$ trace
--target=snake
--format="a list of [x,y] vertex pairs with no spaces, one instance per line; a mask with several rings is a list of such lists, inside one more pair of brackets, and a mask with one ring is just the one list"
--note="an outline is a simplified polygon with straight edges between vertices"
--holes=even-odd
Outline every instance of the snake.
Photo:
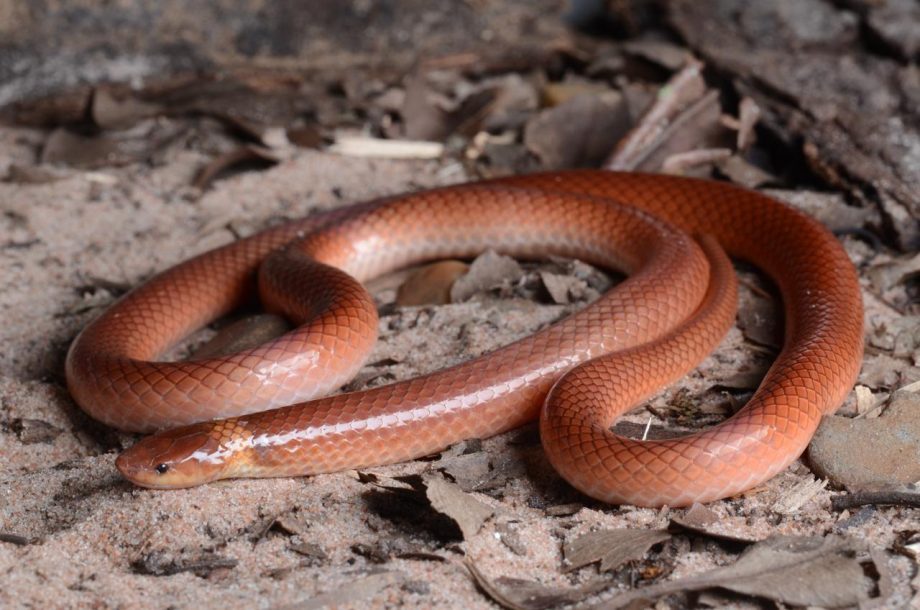
[[[226,478],[302,476],[397,463],[436,453],[461,440],[490,437],[537,420],[547,460],[568,483],[589,496],[608,503],[676,507],[736,496],[769,480],[803,454],[824,415],[836,411],[855,382],[863,351],[863,311],[857,272],[837,238],[816,220],[764,194],[726,183],[688,177],[596,170],[569,170],[499,178],[396,195],[322,212],[270,228],[178,264],[126,293],[80,332],[68,351],[65,367],[68,388],[78,405],[97,421],[128,432],[152,432],[118,455],[114,465],[133,484],[153,489],[186,488]],[[449,257],[472,258],[489,248],[525,260],[561,255],[623,272],[627,277],[587,306],[533,334],[477,358],[421,376],[360,391],[328,395],[356,374],[378,338],[377,306],[363,284],[393,270]],[[689,372],[717,346],[735,321],[738,283],[729,256],[755,265],[773,281],[783,302],[784,336],[778,355],[747,403],[723,422],[681,436],[643,440],[615,434],[611,427],[617,417]],[[164,361],[166,351],[198,328],[254,302],[295,322],[297,328],[264,344],[234,354],[181,361]]]

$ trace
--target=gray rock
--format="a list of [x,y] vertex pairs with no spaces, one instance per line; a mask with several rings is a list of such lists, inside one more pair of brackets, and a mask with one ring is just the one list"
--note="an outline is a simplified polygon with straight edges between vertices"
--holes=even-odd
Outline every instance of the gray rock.
[[856,419],[837,416],[825,417],[808,449],[809,458],[816,473],[849,491],[893,487],[920,481],[920,394],[901,391],[895,394],[892,403],[881,417],[870,419]]

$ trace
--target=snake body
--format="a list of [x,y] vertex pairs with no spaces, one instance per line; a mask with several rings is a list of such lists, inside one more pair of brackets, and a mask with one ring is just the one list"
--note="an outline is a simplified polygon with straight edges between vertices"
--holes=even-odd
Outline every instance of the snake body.
[[[432,453],[462,439],[490,436],[538,418],[549,462],[579,490],[608,502],[678,506],[735,495],[774,476],[803,452],[823,415],[837,408],[852,385],[862,357],[862,307],[856,272],[837,240],[816,221],[764,195],[722,183],[685,178],[585,170],[514,177],[387,198],[276,227],[184,262],[131,291],[86,328],[72,344],[66,363],[68,386],[80,406],[96,419],[125,430],[151,431],[180,426],[145,438],[119,456],[116,465],[127,478],[147,488],[185,487],[228,477],[304,475],[397,462]],[[518,257],[567,256],[628,272],[629,278],[581,311],[533,335],[477,359],[418,378],[360,392],[317,398],[345,382],[361,365],[376,339],[377,312],[360,282],[399,267],[445,257],[473,257],[488,246]],[[784,347],[748,405],[717,426],[677,439],[641,441],[615,436],[608,428],[617,414],[689,370],[718,344],[734,317],[736,280],[720,247],[764,270],[778,285],[787,315]],[[255,349],[208,361],[154,362],[167,349],[190,332],[249,301],[257,286],[264,305],[299,322],[296,330]]]

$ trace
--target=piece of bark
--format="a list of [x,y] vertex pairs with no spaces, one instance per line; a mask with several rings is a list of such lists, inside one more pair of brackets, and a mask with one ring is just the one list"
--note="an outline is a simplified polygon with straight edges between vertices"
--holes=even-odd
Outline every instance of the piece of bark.
[[813,0],[792,3],[775,0],[753,3],[731,0],[701,3],[690,0],[670,1],[670,23],[707,62],[732,77],[740,94],[751,97],[763,111],[760,124],[790,145],[804,141],[804,155],[814,170],[832,185],[847,191],[854,199],[879,207],[886,219],[887,228],[904,250],[920,246],[920,200],[915,195],[920,189],[920,129],[917,124],[920,117],[920,77],[916,70],[875,54],[859,43],[860,29],[856,16],[831,4]]

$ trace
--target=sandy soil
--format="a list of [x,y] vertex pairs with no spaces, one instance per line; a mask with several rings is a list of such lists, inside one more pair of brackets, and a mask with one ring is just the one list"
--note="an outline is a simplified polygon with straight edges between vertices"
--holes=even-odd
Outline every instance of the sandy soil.
[[[135,438],[104,429],[81,413],[68,396],[62,380],[62,360],[72,337],[123,289],[176,262],[284,218],[377,195],[463,180],[464,169],[454,162],[370,161],[305,151],[273,168],[223,179],[201,197],[187,186],[207,157],[182,150],[155,164],[92,172],[70,172],[58,181],[33,185],[0,183],[0,262],[4,288],[0,298],[0,455],[0,532],[10,535],[0,546],[0,607],[69,607],[92,608],[319,607],[495,607],[475,585],[463,563],[467,556],[487,575],[523,578],[565,588],[595,577],[594,566],[564,574],[561,570],[561,541],[600,527],[658,527],[685,511],[603,506],[575,493],[550,469],[532,428],[483,441],[490,482],[473,495],[496,512],[478,533],[460,541],[413,517],[395,498],[350,472],[299,479],[222,482],[195,489],[164,493],[138,489],[122,480],[112,465],[117,451]],[[382,304],[381,341],[358,385],[406,378],[495,348],[558,318],[574,307],[492,295],[444,307],[393,308],[391,287],[376,292]],[[806,465],[800,464],[743,497],[712,504],[722,530],[741,536],[848,534],[887,549],[904,530],[917,529],[916,513],[900,507],[838,513],[830,509],[831,490],[817,488],[796,511],[781,509],[791,492],[814,480]],[[667,413],[691,402],[696,424],[725,416],[732,401],[710,387],[766,366],[765,350],[752,350],[735,328],[720,349],[680,386],[652,402]],[[737,554],[716,543],[677,537],[620,574],[621,585],[661,575],[677,578],[730,562]],[[0,130],[1,163],[33,162],[31,150],[39,135],[28,130]],[[903,608],[911,597],[912,561],[890,552],[883,559],[892,573],[894,591],[886,607]],[[433,470],[432,461],[419,461],[371,470],[387,477]],[[764,607],[741,599],[714,596],[707,603],[740,607]],[[857,262],[865,253],[856,240],[846,242]],[[746,289],[742,306],[763,300]],[[647,411],[631,419],[644,425]]]

